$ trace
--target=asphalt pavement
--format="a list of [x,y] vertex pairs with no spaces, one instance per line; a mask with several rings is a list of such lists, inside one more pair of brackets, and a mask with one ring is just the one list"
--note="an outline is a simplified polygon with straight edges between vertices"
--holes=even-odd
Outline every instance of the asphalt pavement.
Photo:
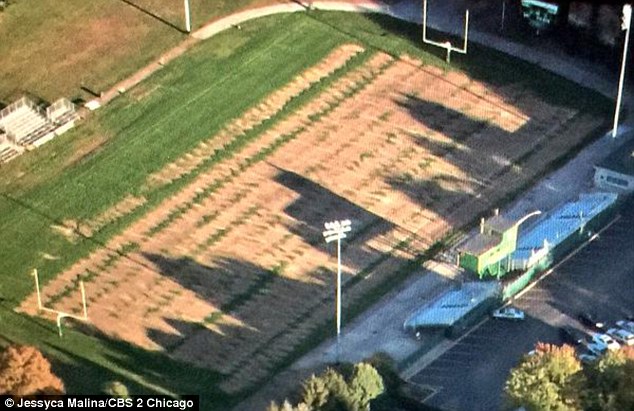
[[465,411],[492,411],[501,409],[503,387],[509,371],[538,341],[561,344],[559,328],[567,324],[589,333],[576,319],[581,312],[592,312],[599,318],[611,323],[634,313],[634,208],[634,201],[630,200],[623,209],[621,218],[570,258],[561,264],[534,287],[516,299],[514,305],[526,311],[527,319],[521,322],[488,319],[439,357],[411,378],[412,382],[431,388],[435,391],[425,402],[430,405],[448,410]]

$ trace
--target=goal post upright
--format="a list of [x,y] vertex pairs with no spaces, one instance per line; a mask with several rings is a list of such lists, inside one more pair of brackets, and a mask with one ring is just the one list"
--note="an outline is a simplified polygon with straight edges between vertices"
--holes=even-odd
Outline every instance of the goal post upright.
[[42,303],[41,294],[39,283],[39,277],[37,269],[33,269],[32,274],[34,277],[38,307],[38,311],[44,311],[56,314],[56,320],[59,336],[63,337],[62,324],[62,318],[73,318],[81,321],[88,322],[88,318],[86,297],[85,288],[83,280],[79,279],[79,285],[81,296],[82,310],[83,314],[81,316],[47,307],[44,307]]
[[450,41],[440,42],[434,41],[428,39],[426,34],[427,24],[427,0],[423,0],[423,16],[422,20],[423,30],[423,43],[430,44],[442,48],[446,50],[446,62],[450,64],[450,56],[452,51],[454,51],[463,54],[467,54],[468,35],[469,23],[469,12],[468,8],[465,12],[465,17],[463,41],[463,47],[461,48],[453,47]]

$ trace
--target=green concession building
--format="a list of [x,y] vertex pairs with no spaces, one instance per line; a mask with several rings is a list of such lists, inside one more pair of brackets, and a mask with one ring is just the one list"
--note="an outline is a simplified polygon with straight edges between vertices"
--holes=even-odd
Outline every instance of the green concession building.
[[480,232],[458,247],[459,257],[459,266],[478,275],[480,279],[489,276],[498,278],[510,270],[511,264],[511,254],[516,250],[518,233],[518,228],[524,221],[533,216],[541,214],[541,211],[535,211],[523,217],[517,221],[512,221],[505,218],[496,210],[495,215],[487,220],[483,218],[480,225]]

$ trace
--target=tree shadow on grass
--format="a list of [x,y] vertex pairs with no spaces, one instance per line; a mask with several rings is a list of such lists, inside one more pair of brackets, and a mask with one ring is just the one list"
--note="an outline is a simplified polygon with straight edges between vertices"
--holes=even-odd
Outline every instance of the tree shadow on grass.
[[[92,334],[97,334],[95,338],[82,336],[76,339],[77,334],[70,332],[57,344],[47,343],[45,349],[51,359],[53,371],[63,380],[69,394],[103,394],[103,384],[112,381],[119,381],[128,387],[130,394],[137,395],[157,394],[178,395],[200,395],[202,410],[222,410],[232,399],[216,387],[221,377],[217,372],[170,358],[163,353],[148,351],[124,342],[112,339],[93,329]],[[93,340],[93,353],[86,344],[86,338]],[[79,350],[74,343],[83,344]],[[69,344],[74,347],[72,351],[68,348]]]
[[103,334],[89,324],[68,319],[64,320],[64,333],[62,339],[58,335],[55,323],[40,318],[27,316],[3,308],[0,312],[0,321],[5,328],[3,338],[9,344],[35,344],[52,363],[54,373],[60,377],[65,384],[67,392],[71,394],[101,394],[102,385],[108,381],[119,380],[129,387],[131,394],[158,394],[163,393],[186,394],[200,394],[204,396],[201,400],[209,406],[200,409],[225,410],[222,404],[232,399],[216,389],[215,385],[220,377],[217,373],[168,358],[165,354],[146,350]]
[[[483,150],[487,140],[493,132],[500,138],[512,140],[513,135],[482,119],[475,119],[437,103],[423,100],[415,95],[401,95],[396,101],[397,105],[405,109],[410,116],[428,128],[447,137],[448,140],[433,139],[420,132],[401,130],[413,143],[423,148],[429,153],[419,162],[419,168],[416,172],[392,173],[385,177],[386,183],[406,195],[426,209],[432,212],[451,226],[460,227],[467,223],[462,217],[456,218],[453,212],[471,202],[480,202],[476,194],[484,188],[492,186],[495,177],[511,170],[512,163],[501,150],[497,152],[490,146]],[[486,209],[485,203],[474,207],[474,217]],[[457,175],[449,168],[435,164],[438,160],[448,164],[463,176]],[[489,176],[491,168],[500,168],[499,172]],[[500,162],[508,164],[501,167]]]
[[310,245],[324,247],[325,242],[322,233],[325,229],[324,222],[348,219],[352,221],[352,230],[347,237],[352,237],[368,224],[378,227],[378,231],[374,231],[374,235],[378,236],[395,228],[394,224],[350,201],[344,197],[301,175],[274,165],[278,172],[275,177],[276,182],[297,193],[300,196],[283,210],[288,216],[297,221],[302,230],[296,230],[295,234],[302,236]]
[[[326,243],[323,234],[325,222],[337,220],[350,219],[353,227],[341,244],[343,264],[358,268],[357,272],[367,271],[366,267],[371,266],[386,257],[385,252],[400,246],[401,251],[408,251],[409,257],[414,258],[426,250],[410,248],[403,243],[403,236],[407,237],[410,243],[417,242],[423,244],[427,242],[406,226],[400,226],[380,216],[311,180],[294,172],[275,166],[279,170],[274,180],[298,194],[298,198],[284,209],[285,213],[294,220],[293,224],[288,223],[286,227],[290,232],[301,237],[310,245],[322,249],[325,253],[332,254],[334,247]],[[399,265],[405,263],[405,259],[393,257]],[[370,242],[381,249],[365,246]]]
[[183,34],[187,34],[187,32],[182,28],[164,18],[152,11],[148,9],[143,7],[136,2],[132,0],[118,0],[136,9],[146,15],[174,29],[178,31]]
[[[166,275],[178,282],[218,308],[201,321],[193,321],[162,313],[164,321],[171,329],[147,329],[148,337],[175,358],[215,370],[225,375],[224,381],[233,378],[233,383],[243,375],[245,370],[252,370],[245,378],[244,390],[249,390],[270,377],[270,373],[289,363],[306,345],[306,323],[313,323],[318,329],[325,320],[317,313],[324,308],[332,306],[334,301],[333,272],[319,268],[305,275],[301,281],[284,276],[284,268],[266,269],[247,262],[231,259],[220,259],[215,267],[204,266],[189,259],[176,259],[159,255],[145,255]],[[344,280],[350,277],[344,272]],[[309,341],[311,347],[317,341]]]

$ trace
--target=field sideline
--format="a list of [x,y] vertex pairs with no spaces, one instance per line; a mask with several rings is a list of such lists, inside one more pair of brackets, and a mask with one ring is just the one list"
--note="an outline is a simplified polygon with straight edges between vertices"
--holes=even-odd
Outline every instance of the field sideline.
[[[6,251],[1,268],[0,294],[4,299],[0,320],[10,326],[2,329],[2,337],[7,341],[27,341],[37,343],[60,359],[59,366],[71,390],[78,392],[93,392],[97,387],[77,373],[87,367],[100,380],[120,378],[137,390],[156,390],[160,387],[172,392],[194,392],[202,390],[197,380],[203,380],[209,392],[219,403],[209,402],[210,410],[229,398],[213,388],[220,378],[217,373],[202,369],[195,375],[187,374],[184,366],[126,344],[70,332],[66,344],[57,340],[50,324],[15,314],[8,309],[16,306],[33,288],[27,273],[36,264],[47,282],[80,258],[106,243],[115,235],[192,181],[216,162],[231,156],[240,146],[228,147],[203,163],[185,178],[157,188],[147,187],[147,177],[196,147],[199,142],[213,136],[229,123],[305,69],[316,64],[337,46],[352,42],[359,43],[368,51],[384,50],[393,55],[407,53],[439,67],[446,68],[440,59],[420,51],[416,44],[417,30],[415,26],[397,23],[393,19],[333,13],[316,13],[312,15],[285,15],[266,18],[244,24],[241,30],[224,33],[197,46],[148,80],[115,101],[72,132],[3,168],[0,184],[4,193],[0,201],[0,237]],[[553,105],[565,104],[572,110],[600,117],[605,113],[606,101],[597,95],[533,67],[474,46],[468,59],[456,59],[455,64],[475,79],[492,82],[498,87],[518,83],[517,72],[527,76],[518,84]],[[287,118],[337,79],[364,63],[368,57],[361,57],[349,64],[330,80],[307,91],[279,113],[244,135],[245,144]],[[87,234],[69,239],[50,227],[75,225],[81,233],[82,222],[91,221],[127,196],[143,199],[135,209],[121,218],[106,222]],[[134,361],[139,354],[147,357],[148,361]],[[126,369],[142,377],[134,377]]]

